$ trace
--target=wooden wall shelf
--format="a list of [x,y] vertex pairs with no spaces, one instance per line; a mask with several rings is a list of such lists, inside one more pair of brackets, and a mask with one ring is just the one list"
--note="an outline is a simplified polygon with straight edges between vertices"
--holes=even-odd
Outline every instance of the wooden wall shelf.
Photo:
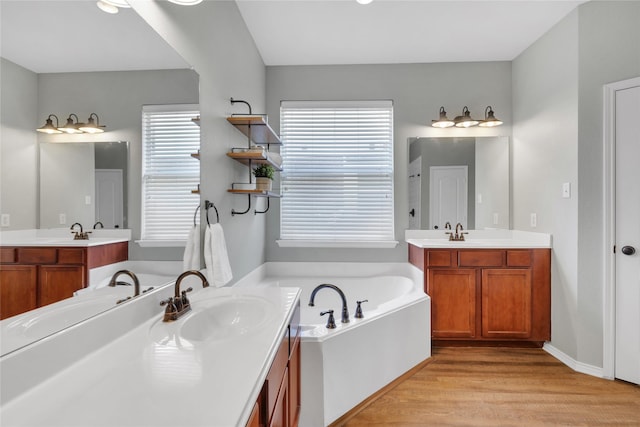
[[227,156],[247,166],[250,166],[260,164],[266,164],[271,165],[274,169],[278,171],[282,171],[282,167],[270,160],[264,152],[228,152]]
[[251,138],[254,143],[260,145],[265,145],[270,144],[279,145],[283,143],[275,132],[268,124],[264,116],[256,115],[239,115],[227,117],[228,122],[233,125],[245,135]]
[[259,190],[250,190],[230,189],[226,190],[231,193],[238,194],[246,194],[257,197],[281,198],[281,194],[277,193],[271,191]]

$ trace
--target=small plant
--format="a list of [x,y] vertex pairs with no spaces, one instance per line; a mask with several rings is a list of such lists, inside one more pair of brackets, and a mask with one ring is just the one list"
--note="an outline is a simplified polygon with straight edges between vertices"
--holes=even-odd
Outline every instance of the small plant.
[[253,170],[253,173],[256,178],[261,178],[259,177],[267,178],[271,180],[273,180],[275,170],[271,165],[265,164],[261,164]]

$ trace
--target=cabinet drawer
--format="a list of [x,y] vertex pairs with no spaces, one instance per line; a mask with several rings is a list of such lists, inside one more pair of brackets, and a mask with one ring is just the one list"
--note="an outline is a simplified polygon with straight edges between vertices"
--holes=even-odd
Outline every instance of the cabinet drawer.
[[426,256],[425,260],[428,267],[452,267],[452,255],[456,251],[442,250],[428,250]]
[[499,267],[504,265],[504,257],[505,251],[501,250],[484,250],[480,251],[459,251],[458,254],[459,267]]
[[532,265],[532,259],[531,252],[527,250],[521,250],[519,251],[507,251],[506,255],[507,257],[507,266],[512,267],[528,267]]
[[75,248],[69,249],[58,249],[58,264],[84,264],[84,250]]
[[16,248],[0,248],[0,263],[15,263],[16,261]]
[[23,264],[55,264],[57,260],[57,252],[56,248],[17,248],[17,262]]

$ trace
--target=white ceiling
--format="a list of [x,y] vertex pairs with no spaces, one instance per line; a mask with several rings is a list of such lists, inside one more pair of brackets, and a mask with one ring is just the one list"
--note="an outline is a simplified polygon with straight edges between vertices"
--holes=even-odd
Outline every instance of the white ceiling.
[[[360,5],[354,0],[235,0],[266,65],[410,63],[511,60],[583,1],[562,0],[442,1],[420,0],[374,0],[370,5]],[[131,9],[122,9],[114,16],[98,10],[94,0],[0,0],[1,36],[1,56],[37,73],[188,68],[188,64]],[[191,6],[196,14],[198,6]]]

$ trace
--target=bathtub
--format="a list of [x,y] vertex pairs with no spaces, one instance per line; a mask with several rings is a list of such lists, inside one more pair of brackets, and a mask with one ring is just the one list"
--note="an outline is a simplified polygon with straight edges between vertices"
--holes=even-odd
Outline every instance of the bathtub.
[[[233,286],[265,286],[298,287],[302,288],[301,303],[301,411],[299,425],[309,427],[329,425],[370,396],[430,356],[430,298],[424,293],[422,272],[408,263],[299,263],[276,262],[267,263],[238,282]],[[338,286],[347,297],[350,323],[341,323],[341,299],[335,290],[323,289],[316,294],[314,307],[309,307],[308,303],[312,290],[322,282]],[[327,315],[320,317],[319,312],[334,309],[336,329],[326,329]],[[354,318],[357,300],[369,300],[362,304],[364,319]]]

